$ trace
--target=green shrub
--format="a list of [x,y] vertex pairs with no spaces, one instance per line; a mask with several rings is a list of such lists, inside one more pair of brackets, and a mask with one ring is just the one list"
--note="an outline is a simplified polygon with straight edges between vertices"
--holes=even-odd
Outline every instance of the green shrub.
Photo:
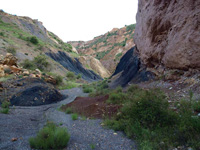
[[119,93],[111,93],[110,101],[113,103],[121,101],[122,107],[114,118],[109,120],[105,120],[105,124],[109,127],[115,130],[120,130],[125,132],[128,137],[133,138],[137,140],[139,145],[139,149],[156,149],[154,150],[163,149],[170,149],[171,147],[184,146],[188,146],[194,149],[200,149],[200,144],[199,140],[200,136],[200,118],[194,115],[193,111],[194,107],[191,101],[182,100],[178,108],[178,112],[175,112],[169,108],[169,105],[165,96],[159,89],[147,90],[143,90],[136,86],[132,85],[125,94],[125,98],[120,98]]
[[127,98],[126,94],[122,93],[118,92],[120,93],[116,93],[114,92],[109,95],[109,100],[108,98],[107,103],[118,104],[124,103],[122,102],[127,99]]
[[200,101],[195,101],[192,106],[195,111],[200,112]]
[[62,86],[61,84],[59,87],[60,90],[68,89],[71,89],[79,86],[80,84],[77,83],[73,81],[65,81]]
[[50,65],[51,64],[47,61],[47,57],[44,55],[39,55],[35,57],[34,58],[33,63],[36,65],[38,69],[42,71],[47,70],[47,69]]
[[3,37],[5,36],[4,32],[0,32],[0,36],[4,36]]
[[75,113],[71,115],[72,120],[77,120],[78,118],[78,114]]
[[88,87],[87,88],[83,88],[83,92],[85,93],[89,93],[93,92],[92,88]]
[[65,112],[66,114],[70,114],[73,113],[72,108],[68,107]]
[[1,113],[8,114],[9,112],[9,108],[10,102],[6,101],[3,101],[2,105],[1,103],[1,109],[2,107]]
[[70,138],[70,136],[66,128],[57,127],[54,123],[49,123],[42,129],[41,129],[35,138],[31,138],[29,139],[29,143],[31,147],[31,148],[38,149],[62,149],[66,147]]
[[37,38],[38,37],[33,36],[31,37],[30,37],[29,41],[34,44],[37,45],[39,42]]
[[1,113],[6,114],[10,113],[9,112],[9,108],[3,108],[1,111]]
[[7,52],[12,54],[15,55],[16,55],[16,48],[14,46],[10,46],[7,48]]
[[53,78],[56,80],[56,85],[60,85],[63,81],[63,77],[59,75],[57,75]]
[[70,79],[70,80],[74,80],[76,78],[76,74],[75,76],[74,72],[69,72],[71,71],[67,72],[66,77]]
[[80,75],[79,73],[76,78],[79,79],[83,78],[82,77],[81,73]]
[[31,70],[35,70],[37,67],[34,63],[34,62],[27,59],[25,59],[21,65],[23,66],[23,68]]

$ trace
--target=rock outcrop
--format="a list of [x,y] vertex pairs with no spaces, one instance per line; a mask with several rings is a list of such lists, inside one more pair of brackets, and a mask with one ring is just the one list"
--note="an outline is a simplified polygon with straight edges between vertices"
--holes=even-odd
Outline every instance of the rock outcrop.
[[50,57],[54,60],[59,63],[65,68],[70,71],[74,72],[76,75],[81,74],[83,79],[87,80],[88,81],[97,81],[102,79],[102,78],[91,70],[85,69],[82,65],[77,58],[72,59],[72,58],[68,56],[65,52],[59,51],[57,52],[59,53],[46,53],[46,55]]
[[165,68],[174,69],[187,70],[191,68],[196,69],[200,69],[200,6],[200,0],[172,0],[168,1],[164,0],[152,0],[154,1],[139,0],[137,18],[137,22],[134,39],[141,59],[143,63],[147,66],[151,68],[159,68],[159,66],[163,66]]
[[153,78],[153,76],[150,72],[146,71],[146,69],[141,63],[137,53],[135,51],[135,47],[133,47],[121,58],[119,64],[118,64],[114,73],[112,76],[111,82],[110,85],[112,87],[123,86],[123,87],[127,85],[127,84],[131,82],[132,83],[137,83],[145,81],[147,81],[152,78]]
[[49,104],[57,102],[62,100],[63,98],[63,96],[57,91],[53,85],[47,83],[41,79],[37,78],[22,78],[24,79],[12,80],[8,82],[2,84],[4,84],[3,86],[6,90],[6,92],[3,92],[2,96],[0,97],[5,97],[2,99],[9,99],[11,104],[11,105],[20,106],[35,106]]
[[106,78],[110,77],[111,74],[110,73],[101,63],[99,60],[91,56],[81,56],[80,55],[79,60],[83,65],[84,66],[88,69],[91,69],[101,76],[101,77]]

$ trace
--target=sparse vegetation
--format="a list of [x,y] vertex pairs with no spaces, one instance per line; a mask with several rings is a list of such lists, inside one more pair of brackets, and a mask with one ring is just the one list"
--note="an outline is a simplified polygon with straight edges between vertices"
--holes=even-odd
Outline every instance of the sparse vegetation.
[[48,68],[50,65],[50,64],[47,60],[46,56],[42,55],[37,55],[39,56],[35,57],[33,61],[27,59],[25,60],[24,61],[21,65],[24,67],[22,68],[33,70],[37,69],[37,68],[42,71],[48,70]]
[[126,25],[126,29],[127,33],[128,31],[133,32],[131,31],[135,30],[136,24],[132,24],[127,26]]
[[81,73],[80,75],[79,73],[76,78],[79,79],[83,78],[82,77]]
[[115,130],[120,130],[125,132],[128,137],[136,139],[141,150],[148,148],[149,149],[169,149],[173,147],[182,146],[189,146],[195,149],[200,149],[200,143],[198,139],[200,138],[200,118],[194,116],[192,105],[190,101],[182,100],[178,108],[177,112],[175,112],[169,108],[169,105],[163,92],[157,89],[149,90],[143,90],[138,87],[133,85],[128,90],[122,97],[121,92],[115,92],[110,94],[109,103],[118,104],[123,106],[119,111],[119,112],[113,119],[109,120],[109,119],[105,120],[105,124],[109,127]]
[[1,105],[2,111],[1,109],[1,113],[8,114],[9,112],[9,108],[10,102],[9,102],[5,100],[4,100]]
[[61,90],[67,89],[71,89],[79,86],[81,84],[74,82],[76,81],[67,81],[65,80],[62,85],[61,84],[58,88]]
[[75,113],[71,115],[72,120],[77,120],[78,118],[78,114]]
[[68,73],[67,71],[66,77],[71,80],[75,80],[76,78],[76,74],[75,76],[74,72],[69,71]]
[[29,143],[31,147],[31,148],[38,149],[61,149],[66,147],[70,138],[70,136],[66,128],[58,127],[53,123],[47,123],[47,124],[44,128],[40,130],[36,137],[32,138],[29,139]]
[[101,59],[111,51],[109,50],[105,51],[99,52],[96,53],[96,58],[100,60]]
[[65,112],[66,114],[70,114],[73,113],[72,108],[70,107],[68,107]]
[[119,60],[121,58],[122,54],[123,53],[118,53],[115,57],[116,60]]
[[16,55],[16,48],[14,46],[11,46],[7,47],[7,52],[10,53],[14,55]]

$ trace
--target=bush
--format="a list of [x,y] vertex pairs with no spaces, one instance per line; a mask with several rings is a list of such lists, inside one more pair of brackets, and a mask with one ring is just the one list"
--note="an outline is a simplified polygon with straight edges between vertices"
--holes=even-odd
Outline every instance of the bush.
[[78,118],[78,114],[75,113],[71,115],[72,120],[77,120]]
[[76,87],[80,85],[79,84],[75,82],[71,81],[66,81],[68,82],[65,81],[63,85],[59,86],[59,89],[62,90],[67,89],[71,89]]
[[1,105],[2,108],[1,113],[8,114],[9,112],[9,108],[10,102],[6,101],[4,101]]
[[82,77],[81,73],[80,75],[79,73],[76,78],[79,79],[83,78]]
[[7,49],[7,52],[12,54],[15,55],[16,55],[16,51],[15,47],[11,46],[10,45]]
[[31,148],[38,149],[61,149],[66,147],[70,138],[70,136],[66,128],[57,127],[54,123],[49,123],[42,129],[41,129],[35,138],[31,138],[29,139],[29,143],[31,147]]
[[118,92],[120,93],[114,93],[116,92],[112,93],[109,95],[109,100],[108,98],[107,103],[118,104],[124,103],[123,102],[125,99],[126,101],[126,94],[122,93]]
[[39,42],[37,38],[38,37],[33,36],[31,37],[30,37],[29,41],[34,44],[37,45]]
[[46,56],[44,55],[38,55],[36,58],[35,56],[33,62],[37,67],[38,69],[42,71],[47,70],[47,69],[50,65],[48,61],[47,60]]
[[109,127],[115,130],[120,130],[125,132],[128,137],[133,138],[137,140],[139,144],[139,149],[144,149],[148,148],[157,150],[158,149],[171,149],[172,147],[183,146],[188,146],[196,149],[200,149],[200,144],[199,140],[200,136],[200,118],[194,116],[193,110],[193,106],[191,101],[186,101],[184,100],[180,102],[180,106],[178,108],[178,112],[174,112],[174,111],[170,109],[166,98],[164,94],[159,89],[149,90],[143,90],[136,86],[132,85],[125,94],[125,97],[120,98],[120,94],[115,92],[110,94],[110,102],[115,103],[120,101],[122,107],[114,118],[110,120],[105,120],[105,124]]
[[83,92],[85,93],[89,93],[93,92],[92,88],[88,87],[87,88],[83,88]]
[[37,67],[34,63],[34,62],[27,59],[26,60],[25,59],[21,65],[23,66],[23,68],[31,70],[35,70]]
[[68,107],[65,112],[66,114],[70,114],[73,113],[72,108]]
[[83,92],[85,93],[89,93],[93,92],[92,86],[88,85],[83,85]]
[[3,108],[1,111],[1,113],[6,114],[10,113],[9,112],[9,108]]
[[70,80],[74,80],[76,77],[74,73],[75,72],[69,72],[71,71],[67,72],[66,77],[70,79]]
[[59,75],[57,75],[53,78],[56,80],[56,85],[60,85],[63,81],[63,77]]

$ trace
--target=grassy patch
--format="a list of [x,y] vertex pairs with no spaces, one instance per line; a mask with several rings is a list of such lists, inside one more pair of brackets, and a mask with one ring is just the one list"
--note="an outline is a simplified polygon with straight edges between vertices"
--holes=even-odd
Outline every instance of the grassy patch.
[[9,102],[5,100],[5,102],[4,100],[2,104],[1,105],[1,109],[2,107],[1,113],[8,114],[9,112],[9,108],[10,102]]
[[57,127],[54,123],[47,123],[47,124],[44,128],[40,130],[36,137],[32,138],[29,139],[29,143],[31,147],[31,148],[38,149],[62,149],[66,147],[70,138],[70,136],[66,128]]
[[73,113],[72,108],[68,107],[65,112],[66,114],[70,114]]
[[35,59],[32,61],[27,59],[22,63],[20,64],[24,67],[23,68],[27,69],[32,70],[38,69],[42,71],[47,71],[48,69],[49,66],[50,68],[50,64],[47,60],[47,57],[44,55],[39,55],[33,58]]
[[70,80],[75,80],[76,78],[76,74],[75,76],[74,72],[69,71],[68,73],[67,71],[66,77]]
[[77,120],[78,118],[78,114],[75,113],[71,115],[72,120]]
[[80,84],[75,82],[76,81],[64,81],[63,84],[58,87],[60,90],[70,89],[80,86]]

